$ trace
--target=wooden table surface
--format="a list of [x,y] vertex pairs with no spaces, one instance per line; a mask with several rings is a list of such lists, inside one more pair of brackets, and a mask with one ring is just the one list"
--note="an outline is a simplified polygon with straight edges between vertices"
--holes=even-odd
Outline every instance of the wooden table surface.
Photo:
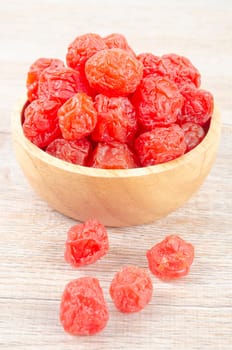
[[[1,79],[0,92],[1,96],[0,113],[0,214],[0,349],[30,349],[57,350],[88,349],[92,350],[143,349],[167,350],[172,349],[195,349],[230,350],[232,345],[232,180],[232,64],[232,1],[192,1],[190,7],[190,1],[156,1],[118,0],[114,2],[106,1],[58,1],[52,0],[22,1],[0,1],[0,72]],[[217,160],[209,176],[197,194],[182,208],[153,224],[135,227],[108,229],[111,249],[105,258],[93,265],[77,270],[72,269],[62,260],[67,228],[75,222],[53,210],[37,196],[29,186],[16,161],[11,142],[10,116],[13,105],[23,91],[28,67],[37,57],[59,57],[64,60],[67,45],[78,35],[86,32],[97,32],[104,35],[114,32],[124,33],[137,52],[152,51],[156,54],[174,52],[188,56],[202,73],[202,84],[213,93],[222,114],[222,136]],[[190,275],[176,282],[164,283],[153,277],[154,295],[150,304],[141,313],[126,315],[116,312],[108,293],[109,284],[115,271],[125,264],[133,264],[143,267],[147,266],[145,253],[148,248],[171,233],[177,233],[194,244],[197,253]],[[65,284],[70,280],[85,275],[99,277],[110,309],[110,318],[107,328],[98,335],[90,337],[75,337],[65,334],[58,320],[60,297]]]

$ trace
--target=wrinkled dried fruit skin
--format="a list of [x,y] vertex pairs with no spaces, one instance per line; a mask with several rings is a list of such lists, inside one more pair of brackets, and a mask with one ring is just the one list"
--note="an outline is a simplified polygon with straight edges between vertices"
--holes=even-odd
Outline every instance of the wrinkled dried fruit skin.
[[84,138],[79,140],[70,141],[63,139],[57,139],[51,142],[48,146],[46,150],[47,153],[55,157],[74,164],[85,166],[87,165],[89,153],[91,148],[91,144],[90,143],[87,139]]
[[181,127],[184,131],[185,137],[185,141],[187,148],[186,147],[186,152],[187,152],[194,148],[202,141],[205,136],[205,132],[203,128],[198,124],[197,124],[189,122],[188,123],[182,124]]
[[108,97],[100,94],[95,97],[95,107],[97,111],[97,123],[95,128],[92,134],[92,139],[99,142],[106,142],[117,141],[122,143],[126,143],[130,142],[133,138],[136,132],[137,128],[137,121],[135,109],[130,101],[127,97]]
[[38,83],[40,75],[43,71],[45,69],[49,67],[57,68],[60,67],[64,67],[64,63],[60,60],[59,59],[47,58],[39,58],[30,66],[29,71],[27,75],[27,80],[26,84],[27,88],[27,92],[28,100],[31,102],[36,99],[38,99]]
[[108,252],[109,248],[108,237],[106,229],[103,225],[96,220],[89,220],[84,223],[71,227],[68,232],[66,244],[65,255],[65,261],[75,267],[85,266],[85,265],[94,263]]
[[181,110],[183,103],[183,98],[179,91],[177,87],[173,82],[166,78],[158,77],[150,75],[142,79],[141,83],[137,89],[132,99],[132,103],[133,102],[137,110],[138,115],[138,119],[142,126],[147,130],[151,130],[156,127],[163,126],[167,126],[171,124],[176,122],[178,116],[181,112]]
[[111,283],[110,290],[110,294],[113,301],[117,309],[122,312],[126,313],[139,312],[148,304],[151,299],[153,290],[152,282],[150,278],[145,269],[142,269],[135,266],[124,266],[120,271],[116,273]]
[[167,162],[176,158],[184,154],[186,149],[186,146],[184,136],[184,132],[177,124],[173,124],[168,127],[164,128],[157,128],[151,131],[146,132],[142,134],[136,139],[135,144],[135,148],[138,154],[142,166],[148,166]]
[[98,280],[96,278],[88,277],[82,277],[68,283],[63,293],[60,308],[60,321],[65,331],[73,335],[90,335],[98,333],[105,328],[109,318],[108,308],[104,299],[103,292]]
[[23,127],[24,135],[33,143],[40,148],[44,148],[50,143],[61,135],[61,133],[58,122],[57,111],[60,106],[61,105],[54,101],[47,101],[35,100],[27,106],[24,112],[24,118]]
[[142,78],[143,70],[143,64],[130,54],[124,50],[120,49],[108,49],[100,51],[94,55],[86,62],[85,69],[86,77],[89,82],[90,86],[100,93],[110,97],[115,96],[127,96],[135,91],[140,82]]
[[128,51],[126,52],[133,54],[131,55],[135,56],[135,54],[131,47],[129,45],[125,37],[122,35],[118,33],[114,33],[109,35],[104,38],[103,39],[105,43],[109,49],[116,48],[122,49]]
[[66,56],[66,61],[68,66],[74,69],[80,71],[78,70],[83,69],[85,64],[87,60],[97,52],[101,50],[107,49],[107,47],[104,41],[98,34],[88,33],[83,35],[79,36],[70,44],[68,48],[68,52]]
[[148,260],[149,268],[153,274],[159,278],[164,280],[168,280],[178,278],[187,275],[194,258],[194,248],[192,244],[188,243],[176,235],[172,235],[167,237],[162,241],[154,246],[149,250],[148,250],[146,255]]
[[211,93],[205,90],[188,87],[184,88],[181,92],[184,98],[184,101],[182,109],[182,114],[178,118],[179,123],[183,123],[190,122],[198,124],[202,126],[210,119],[213,113],[214,103],[213,97]]
[[161,57],[162,61],[162,68],[166,75],[170,79],[174,81],[177,85],[185,83],[193,83],[196,87],[200,87],[201,81],[200,73],[199,72],[192,64],[188,58],[174,54],[166,54]]
[[58,112],[59,123],[63,138],[69,140],[77,140],[82,138],[90,134],[94,129],[96,125],[97,119],[97,114],[92,98],[84,93],[77,93],[64,103],[61,107]]
[[110,143],[98,143],[98,144],[93,152],[92,159],[89,165],[95,168],[110,169],[126,169],[138,167],[135,162],[133,153],[131,152],[126,144],[122,144],[115,141]]
[[137,58],[143,65],[143,77],[145,77],[152,74],[154,76],[161,77],[165,76],[165,71],[163,67],[162,66],[162,61],[160,57],[156,56],[151,53],[142,53],[138,55]]
[[44,100],[46,99],[50,100],[54,100],[62,104],[71,97],[78,92],[81,91],[82,87],[80,80],[80,76],[78,72],[70,68],[65,68],[59,67],[57,68],[51,67],[46,69],[40,74],[38,90],[38,94],[39,98]]

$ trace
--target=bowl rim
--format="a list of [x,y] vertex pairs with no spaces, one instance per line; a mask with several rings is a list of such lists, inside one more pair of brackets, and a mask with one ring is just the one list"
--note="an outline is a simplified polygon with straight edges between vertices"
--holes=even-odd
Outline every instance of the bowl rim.
[[12,127],[13,137],[17,137],[17,139],[23,147],[26,150],[35,157],[48,164],[64,171],[75,173],[81,175],[92,177],[116,178],[121,177],[126,178],[131,177],[148,176],[146,175],[156,174],[169,171],[179,166],[184,163],[189,162],[200,153],[204,153],[207,149],[208,142],[214,133],[220,126],[220,114],[216,105],[214,103],[214,110],[207,133],[202,141],[194,149],[183,155],[175,159],[165,163],[144,167],[128,169],[102,169],[83,166],[70,163],[55,157],[42,150],[25,137],[22,126],[21,117],[22,112],[28,102],[25,95],[19,98],[13,110],[11,123]]

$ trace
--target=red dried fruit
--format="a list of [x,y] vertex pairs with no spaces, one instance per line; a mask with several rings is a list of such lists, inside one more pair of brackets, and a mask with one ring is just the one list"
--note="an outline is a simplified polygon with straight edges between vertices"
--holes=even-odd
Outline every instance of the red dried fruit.
[[82,277],[68,283],[63,293],[60,308],[60,321],[65,331],[73,335],[91,335],[99,332],[105,328],[109,318],[109,312],[104,297],[103,292],[98,280],[92,277]]
[[86,76],[89,83],[91,87],[95,89],[99,93],[101,93],[110,97],[113,96],[126,96],[134,92],[139,84],[142,77],[143,71],[143,64],[130,54],[124,50],[120,49],[106,49],[98,52],[94,55],[86,62],[85,69]]
[[161,65],[160,70],[162,70],[169,79],[173,80],[177,85],[179,84],[183,85],[183,82],[188,83],[193,83],[196,87],[200,87],[201,79],[199,71],[195,68],[188,58],[174,54],[166,54],[161,57]]
[[85,64],[87,60],[97,52],[101,50],[107,49],[107,47],[104,41],[98,34],[88,33],[83,35],[79,36],[70,44],[68,48],[68,52],[66,56],[66,61],[68,66],[76,70],[78,70],[83,69]]
[[96,220],[89,220],[84,223],[76,225],[70,228],[68,232],[67,241],[66,240],[65,258],[66,262],[70,264],[75,267],[78,267],[94,263],[108,252],[109,248],[108,238],[106,228],[100,223]]
[[151,272],[159,278],[165,280],[178,278],[187,275],[189,271],[194,258],[194,248],[192,244],[188,243],[179,237],[175,235],[170,235],[163,240],[159,243],[153,246],[146,254]]
[[187,146],[186,152],[187,152],[194,148],[201,142],[205,135],[205,131],[204,130],[200,125],[189,122],[188,123],[182,124],[181,127],[184,131],[185,137],[185,142]]
[[90,143],[87,139],[83,138],[84,139],[70,141],[63,139],[57,139],[51,142],[48,146],[46,150],[47,153],[53,156],[63,160],[71,163],[85,166],[87,165],[87,161],[91,147]]
[[118,272],[117,272],[112,281],[110,288],[110,294],[113,301],[117,309],[122,312],[127,313],[137,312],[141,310],[148,304],[152,297],[153,287],[151,279],[147,273],[145,269],[142,269],[135,266],[125,266]]
[[38,99],[38,83],[40,75],[43,71],[45,69],[49,67],[57,68],[60,67],[64,67],[64,63],[62,61],[58,59],[48,58],[39,58],[30,66],[29,71],[27,75],[27,80],[26,84],[27,88],[27,93],[28,99],[30,102],[36,99]]
[[176,158],[184,154],[186,149],[186,146],[184,136],[184,132],[177,124],[173,124],[168,127],[164,128],[157,128],[151,131],[143,133],[136,139],[135,144],[135,148],[138,154],[142,166],[146,166],[158,164],[167,162]]
[[162,61],[160,57],[156,56],[151,53],[142,53],[137,56],[137,58],[143,65],[143,77],[145,77],[149,75],[159,76],[161,77],[165,76],[165,71],[163,67],[162,66]]
[[178,116],[181,112],[183,102],[183,98],[179,91],[177,87],[173,82],[166,78],[158,77],[150,75],[142,79],[141,83],[137,89],[132,99],[134,104],[137,109],[138,113],[138,119],[142,126],[147,130],[151,130],[158,126],[167,126],[171,124],[176,122]]
[[103,39],[105,43],[109,49],[116,48],[122,49],[127,51],[135,56],[135,54],[131,47],[129,45],[126,39],[122,34],[117,33],[113,33],[103,38]]
[[25,136],[33,143],[40,148],[44,148],[55,139],[59,137],[61,133],[58,122],[57,112],[60,105],[56,102],[47,100],[43,101],[39,100],[33,100],[27,107],[24,112],[24,116],[23,129]]
[[133,153],[131,152],[126,144],[122,144],[115,141],[110,143],[98,143],[98,144],[93,153],[92,158],[89,165],[95,168],[110,169],[126,169],[138,167],[135,162]]
[[123,143],[130,142],[133,138],[136,132],[137,128],[137,124],[136,113],[134,108],[132,104],[127,97],[108,97],[100,94],[95,97],[95,107],[98,113],[97,118],[97,123],[92,135],[93,140],[101,142],[106,142],[117,141]]
[[198,124],[202,126],[211,118],[213,112],[214,104],[213,97],[211,93],[205,90],[193,88],[187,86],[186,88],[181,90],[181,92],[184,98],[184,101],[182,109],[182,114],[178,116],[178,120],[181,124],[183,123],[190,122]]
[[69,140],[75,140],[80,139],[88,135],[92,132],[96,125],[97,119],[97,115],[92,98],[84,93],[77,93],[64,103],[58,111],[59,123],[63,138]]
[[55,68],[51,67],[46,69],[41,73],[39,78],[38,95],[40,99],[54,100],[62,104],[71,97],[78,92],[82,90],[83,86],[80,81],[80,76],[78,72],[70,68],[65,68],[59,67]]

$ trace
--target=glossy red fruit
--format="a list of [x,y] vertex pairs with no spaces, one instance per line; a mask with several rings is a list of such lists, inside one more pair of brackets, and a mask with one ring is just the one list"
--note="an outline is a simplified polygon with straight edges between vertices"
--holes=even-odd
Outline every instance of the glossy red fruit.
[[95,168],[110,169],[126,169],[138,167],[135,162],[133,153],[131,152],[126,144],[122,144],[115,141],[110,143],[98,143],[93,153],[92,158],[89,165]]
[[122,34],[117,33],[113,33],[103,38],[103,39],[105,43],[109,49],[116,48],[122,49],[125,50],[135,56],[135,54],[131,47],[129,45],[126,39]]
[[66,61],[68,66],[74,69],[80,71],[78,70],[83,69],[85,64],[87,60],[97,52],[104,49],[107,49],[107,46],[104,41],[100,36],[100,35],[92,33],[89,33],[79,36],[70,44],[68,48],[68,52],[66,56]]
[[120,271],[116,273],[111,283],[110,288],[110,294],[113,301],[117,309],[122,312],[127,313],[131,313],[141,311],[149,302],[151,300],[153,289],[151,278],[150,278],[145,269],[142,269],[135,266],[124,266]]
[[213,113],[214,103],[213,97],[211,93],[205,90],[193,88],[187,86],[186,88],[181,90],[181,92],[184,98],[184,101],[181,115],[179,115],[178,120],[181,124],[188,122],[196,123],[202,126],[210,119]]
[[86,136],[90,134],[94,129],[96,125],[97,119],[97,114],[92,98],[84,93],[77,93],[64,103],[61,107],[58,112],[59,123],[63,138],[69,140],[76,140],[81,139]]
[[62,104],[71,97],[78,92],[82,90],[82,85],[80,81],[80,76],[78,72],[70,68],[66,68],[58,67],[56,68],[52,67],[47,68],[41,73],[39,78],[38,93],[39,98],[44,100],[48,99],[49,100],[54,100]]
[[109,248],[108,237],[106,229],[103,225],[96,220],[89,220],[84,223],[76,225],[69,229],[66,243],[65,256],[65,260],[70,264],[75,267],[85,266],[85,265],[94,263],[108,252]]
[[30,66],[29,71],[27,75],[27,80],[26,84],[27,88],[27,93],[28,99],[30,102],[36,99],[38,99],[38,83],[40,75],[43,71],[45,69],[49,67],[57,68],[60,67],[64,67],[64,63],[62,61],[58,59],[48,58],[39,58]]
[[187,147],[186,152],[187,152],[194,148],[202,141],[205,136],[205,132],[203,128],[198,124],[197,124],[189,122],[181,125],[181,127],[184,131],[185,137],[185,142]]
[[97,123],[92,135],[93,140],[100,142],[106,142],[117,141],[122,143],[126,143],[130,142],[133,138],[136,132],[137,128],[137,122],[136,113],[134,107],[130,101],[127,97],[108,97],[100,94],[95,97],[95,107],[97,111]]
[[65,331],[73,335],[90,335],[98,333],[105,328],[109,318],[109,312],[104,298],[102,289],[97,279],[92,277],[81,277],[72,281],[67,284],[63,293],[60,308],[60,321]]
[[85,138],[78,140],[69,141],[64,139],[59,138],[51,142],[48,146],[46,150],[47,153],[55,157],[74,164],[86,166],[87,165],[88,157],[90,152],[91,146],[90,142],[86,139]]
[[163,241],[155,245],[149,250],[148,250],[146,255],[148,260],[149,268],[153,274],[159,278],[164,280],[168,280],[178,278],[187,275],[194,258],[194,248],[192,244],[188,243],[179,237],[175,235],[171,235],[166,237]]
[[89,83],[91,87],[95,89],[99,93],[101,93],[110,97],[115,96],[127,96],[135,91],[141,80],[143,72],[143,65],[132,55],[124,50],[115,48],[117,49],[111,49],[103,50],[98,52],[94,55],[86,62],[85,69],[86,76]]
[[35,100],[29,104],[25,110],[24,114],[23,129],[24,135],[33,143],[40,148],[45,148],[50,143],[61,135],[61,133],[58,122],[57,112],[60,104],[54,101],[44,100],[46,101]]
[[178,116],[181,112],[181,110],[183,103],[183,98],[178,89],[175,83],[166,78],[158,77],[150,75],[143,79],[141,83],[137,89],[134,95],[132,100],[137,110],[138,114],[138,119],[142,126],[147,130],[151,130],[159,126],[167,126],[171,124],[176,122]]
[[173,124],[168,127],[164,128],[157,128],[151,131],[146,132],[142,134],[136,139],[135,144],[135,148],[138,154],[142,166],[146,166],[158,164],[167,162],[176,158],[184,154],[186,149],[186,145],[184,136],[184,132],[177,124]]

